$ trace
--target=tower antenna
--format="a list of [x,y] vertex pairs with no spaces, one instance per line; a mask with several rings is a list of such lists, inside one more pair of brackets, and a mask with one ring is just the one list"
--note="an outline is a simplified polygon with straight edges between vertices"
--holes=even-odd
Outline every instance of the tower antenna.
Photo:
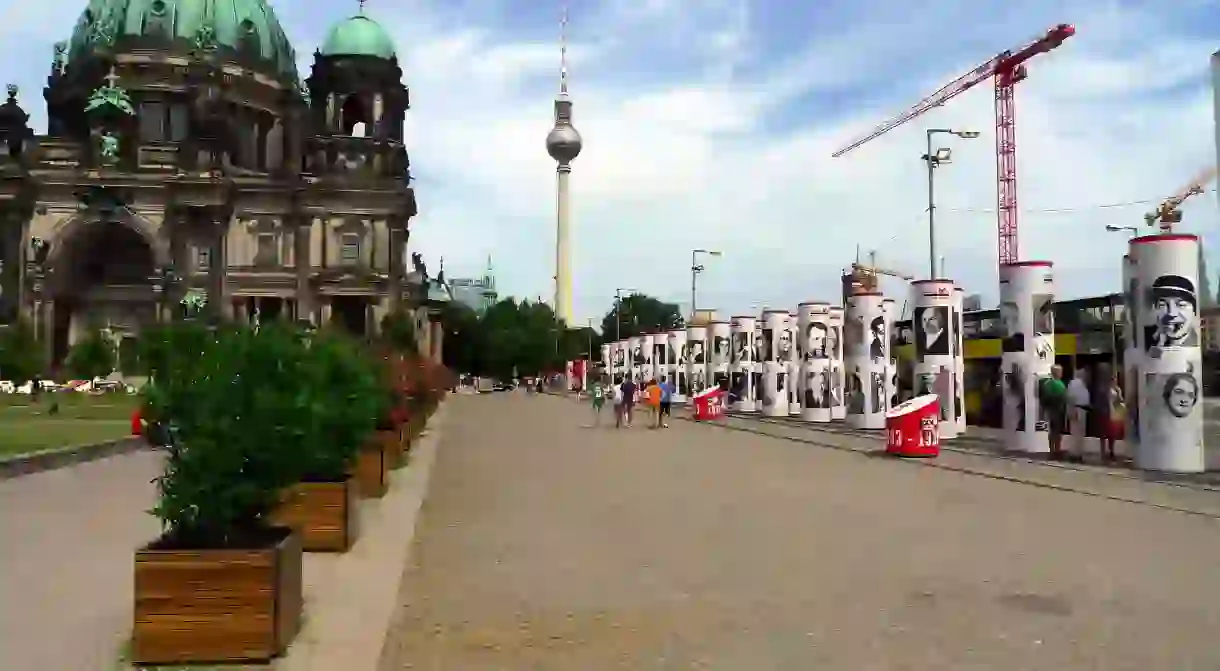
[[365,10],[366,0],[358,0],[358,4],[359,12],[362,16],[363,15]]
[[560,42],[560,95],[566,97],[568,93],[567,78],[567,37],[568,15],[568,4],[567,0],[562,0],[561,5]]

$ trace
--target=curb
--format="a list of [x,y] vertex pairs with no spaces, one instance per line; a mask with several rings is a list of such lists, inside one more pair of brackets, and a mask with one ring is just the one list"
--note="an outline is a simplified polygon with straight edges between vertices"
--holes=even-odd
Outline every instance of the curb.
[[303,628],[285,656],[272,662],[270,668],[279,671],[319,671],[337,669],[348,671],[376,671],[384,662],[385,650],[398,623],[400,593],[414,541],[417,521],[428,492],[431,474],[443,432],[448,403],[442,402],[410,452],[406,466],[393,472],[389,492],[382,498],[362,501],[360,509],[360,535],[348,553],[333,555],[312,552],[306,556],[305,567],[307,609]]
[[44,450],[0,460],[0,481],[50,470],[64,468],[91,461],[145,449],[150,447],[141,437],[129,436],[123,438],[91,444]]

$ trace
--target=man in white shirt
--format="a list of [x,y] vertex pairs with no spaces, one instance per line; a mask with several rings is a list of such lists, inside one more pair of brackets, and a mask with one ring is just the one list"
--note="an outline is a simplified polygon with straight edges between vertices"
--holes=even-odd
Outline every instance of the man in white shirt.
[[1088,374],[1086,370],[1082,369],[1076,371],[1067,389],[1067,397],[1069,429],[1069,439],[1066,451],[1070,459],[1083,460],[1086,437],[1088,413],[1091,405],[1090,393],[1088,383]]

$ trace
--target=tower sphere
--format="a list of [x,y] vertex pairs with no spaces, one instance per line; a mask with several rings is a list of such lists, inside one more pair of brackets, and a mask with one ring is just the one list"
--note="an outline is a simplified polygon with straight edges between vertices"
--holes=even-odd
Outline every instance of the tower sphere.
[[556,161],[562,163],[569,163],[578,156],[582,148],[582,140],[578,131],[569,124],[561,124],[552,129],[548,134],[546,140],[547,153]]

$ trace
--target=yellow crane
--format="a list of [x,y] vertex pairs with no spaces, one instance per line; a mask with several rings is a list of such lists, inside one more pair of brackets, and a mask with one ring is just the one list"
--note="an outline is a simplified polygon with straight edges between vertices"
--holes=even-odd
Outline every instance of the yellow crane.
[[1217,177],[1217,167],[1213,166],[1200,172],[1193,180],[1174,195],[1165,200],[1154,210],[1145,215],[1145,221],[1148,226],[1159,225],[1161,233],[1171,233],[1175,224],[1181,223],[1183,217],[1179,206],[1188,199],[1193,196],[1203,193],[1208,185]]
[[869,261],[867,265],[861,264],[858,260],[851,265],[851,272],[849,273],[851,293],[877,291],[878,285],[878,276],[881,275],[898,278],[908,282],[914,279],[912,275],[898,271],[876,266],[876,251],[869,251]]

